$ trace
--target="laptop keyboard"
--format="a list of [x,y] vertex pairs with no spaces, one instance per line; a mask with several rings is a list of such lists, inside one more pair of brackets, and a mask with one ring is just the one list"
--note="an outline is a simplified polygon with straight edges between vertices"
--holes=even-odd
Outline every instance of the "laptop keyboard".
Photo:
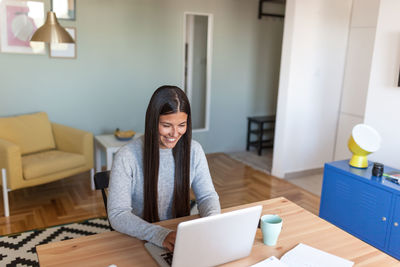
[[170,266],[172,263],[173,253],[171,252],[166,252],[168,253],[161,254],[161,256]]

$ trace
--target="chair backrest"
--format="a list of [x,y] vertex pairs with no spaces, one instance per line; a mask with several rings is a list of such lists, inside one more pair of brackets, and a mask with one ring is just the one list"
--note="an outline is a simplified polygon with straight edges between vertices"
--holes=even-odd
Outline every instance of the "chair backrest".
[[105,191],[106,187],[107,189],[109,184],[110,171],[102,171],[104,172],[99,172],[94,175],[94,179],[95,189],[97,190],[101,190],[104,204],[105,206],[106,212],[107,214],[107,196]]
[[13,143],[19,146],[21,155],[34,153],[46,150],[56,149],[56,146],[51,124],[46,112],[39,112],[37,113],[6,117],[0,117],[0,139],[3,139]]
[[[106,213],[108,216],[107,209],[107,198],[106,191],[105,191],[108,187],[109,183],[110,171],[102,171],[104,172],[99,172],[94,175],[94,179],[95,189],[97,190],[101,190]],[[109,224],[110,230],[113,231],[114,229],[112,228],[110,222]]]

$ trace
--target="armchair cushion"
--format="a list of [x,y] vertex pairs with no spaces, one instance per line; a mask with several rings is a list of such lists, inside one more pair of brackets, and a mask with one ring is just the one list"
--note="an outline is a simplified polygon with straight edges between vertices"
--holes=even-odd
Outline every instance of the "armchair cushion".
[[71,169],[82,166],[86,164],[86,160],[84,155],[66,152],[61,151],[57,150],[52,150],[28,155],[22,157],[23,175],[24,179],[28,180],[33,179],[66,170]]
[[13,143],[19,146],[22,155],[56,148],[51,125],[47,115],[44,111],[39,113],[17,116],[0,118],[0,139],[3,139]]

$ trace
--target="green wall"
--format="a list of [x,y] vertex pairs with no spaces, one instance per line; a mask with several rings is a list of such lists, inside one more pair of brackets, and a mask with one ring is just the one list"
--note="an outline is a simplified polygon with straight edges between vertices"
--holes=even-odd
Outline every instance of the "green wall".
[[[275,114],[283,23],[283,19],[271,18],[257,20],[257,0],[86,0],[77,2],[77,21],[60,21],[63,26],[75,26],[77,30],[77,59],[54,59],[44,55],[0,54],[0,116],[5,116],[42,111],[46,111],[52,121],[91,131],[95,134],[111,133],[116,127],[143,132],[146,106],[153,91],[159,86],[165,84],[182,85],[183,45],[183,11],[214,13],[213,65],[212,70],[210,131],[195,133],[194,138],[201,142],[206,152],[232,151],[245,149],[245,143],[247,123],[246,117],[252,115]],[[50,3],[45,0],[47,11]]]

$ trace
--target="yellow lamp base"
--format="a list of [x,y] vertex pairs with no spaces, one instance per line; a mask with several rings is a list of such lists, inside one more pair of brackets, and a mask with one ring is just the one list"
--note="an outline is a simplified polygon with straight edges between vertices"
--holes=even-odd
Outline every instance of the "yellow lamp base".
[[358,155],[353,155],[351,159],[350,160],[349,165],[353,167],[360,168],[366,168],[368,167],[368,163],[367,156],[365,155],[362,156]]

